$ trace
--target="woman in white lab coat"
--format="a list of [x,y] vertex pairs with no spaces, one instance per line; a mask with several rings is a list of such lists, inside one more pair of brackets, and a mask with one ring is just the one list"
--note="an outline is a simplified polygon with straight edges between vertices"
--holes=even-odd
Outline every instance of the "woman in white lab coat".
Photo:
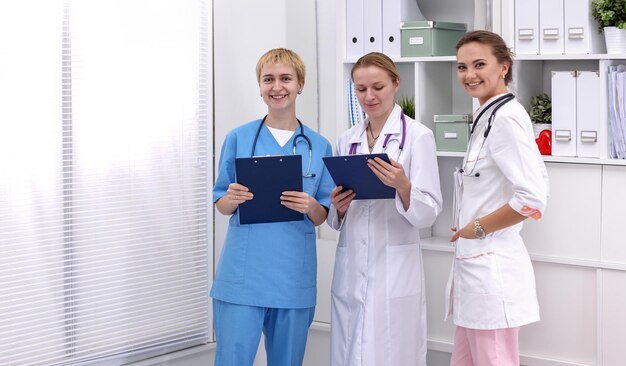
[[536,295],[533,268],[520,234],[522,223],[528,217],[539,219],[545,209],[548,191],[548,181],[545,167],[536,145],[529,116],[524,109],[506,89],[512,75],[512,59],[510,51],[499,35],[485,31],[475,31],[465,35],[457,44],[457,73],[459,82],[469,95],[478,99],[480,106],[475,114],[470,143],[462,168],[456,175],[456,198],[458,218],[451,241],[455,244],[455,256],[447,290],[446,315],[452,315],[456,326],[451,365],[496,365],[500,366],[519,365],[518,337],[519,327],[539,320],[539,308]]
[[371,53],[360,58],[353,67],[352,72],[357,98],[368,117],[364,122],[351,128],[338,139],[336,155],[379,153],[386,152],[391,160],[391,165],[378,158],[369,161],[370,167],[383,183],[396,189],[395,199],[358,200],[358,193],[336,187],[331,193],[331,207],[327,222],[340,232],[332,284],[331,337],[331,366],[426,365],[426,306],[419,229],[432,225],[442,206],[434,137],[430,129],[406,116],[394,101],[400,82],[398,71],[392,60],[380,53]]

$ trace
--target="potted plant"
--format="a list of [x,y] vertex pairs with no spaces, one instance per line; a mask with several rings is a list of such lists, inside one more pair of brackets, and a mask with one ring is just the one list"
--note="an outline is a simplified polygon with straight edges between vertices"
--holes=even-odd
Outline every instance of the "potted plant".
[[599,31],[604,33],[605,41],[608,53],[612,54],[617,53],[626,53],[626,0],[592,0],[591,7],[592,16],[598,23]]
[[399,106],[401,107],[405,115],[413,119],[415,119],[415,106],[413,97],[400,97],[398,101]]
[[540,93],[530,98],[529,104],[529,115],[533,123],[533,127],[535,132],[535,137],[537,137],[541,131],[548,129],[549,131],[551,128],[551,119],[552,115],[551,104],[551,100],[549,96],[545,93]]

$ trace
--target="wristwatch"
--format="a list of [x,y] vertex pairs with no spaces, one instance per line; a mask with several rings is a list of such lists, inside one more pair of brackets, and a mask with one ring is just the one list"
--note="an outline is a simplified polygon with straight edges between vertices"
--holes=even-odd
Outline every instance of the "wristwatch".
[[474,222],[474,234],[476,238],[482,240],[486,237],[486,233],[482,226],[481,225],[479,219],[477,218]]

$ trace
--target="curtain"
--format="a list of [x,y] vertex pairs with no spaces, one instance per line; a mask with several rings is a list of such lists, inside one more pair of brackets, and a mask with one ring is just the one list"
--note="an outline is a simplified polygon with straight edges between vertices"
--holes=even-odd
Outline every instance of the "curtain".
[[210,69],[208,6],[205,0],[85,0],[79,1],[35,0],[0,3],[0,232],[0,365],[48,365],[82,363],[121,363],[209,341],[208,286],[212,271],[210,253],[212,217],[208,194],[211,182],[209,77]]

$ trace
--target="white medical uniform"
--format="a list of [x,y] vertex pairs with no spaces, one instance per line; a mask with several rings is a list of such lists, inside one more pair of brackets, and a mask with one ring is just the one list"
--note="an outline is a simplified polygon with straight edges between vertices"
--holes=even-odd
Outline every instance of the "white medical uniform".
[[[426,306],[419,229],[431,226],[442,207],[435,143],[432,130],[406,116],[406,139],[404,148],[398,159],[398,149],[402,135],[401,110],[397,104],[385,124],[372,153],[386,152],[391,159],[398,160],[411,182],[410,205],[406,212],[398,195],[394,199],[378,200],[353,200],[343,220],[339,220],[336,209],[331,205],[328,222],[333,228],[340,230],[332,284],[331,335],[331,366],[426,365]],[[352,143],[358,144],[357,154],[369,153],[367,142],[366,121],[347,130],[338,140],[337,155],[348,155]],[[388,134],[392,134],[387,147],[383,152],[384,138]]]
[[[530,119],[523,106],[513,99],[497,111],[488,137],[484,139],[484,133],[491,111],[487,110],[476,126],[464,163],[465,170],[457,199],[459,203],[459,228],[463,227],[478,218],[488,214],[508,203],[516,211],[525,216],[536,219],[540,218],[546,206],[548,191],[548,178],[544,163],[536,145]],[[467,328],[478,329],[496,329],[517,327],[540,320],[532,263],[520,235],[523,222],[488,234],[484,240],[459,238],[456,243],[455,256],[446,291],[446,316],[453,315],[454,324]],[[474,115],[490,103],[496,96],[481,106]]]

